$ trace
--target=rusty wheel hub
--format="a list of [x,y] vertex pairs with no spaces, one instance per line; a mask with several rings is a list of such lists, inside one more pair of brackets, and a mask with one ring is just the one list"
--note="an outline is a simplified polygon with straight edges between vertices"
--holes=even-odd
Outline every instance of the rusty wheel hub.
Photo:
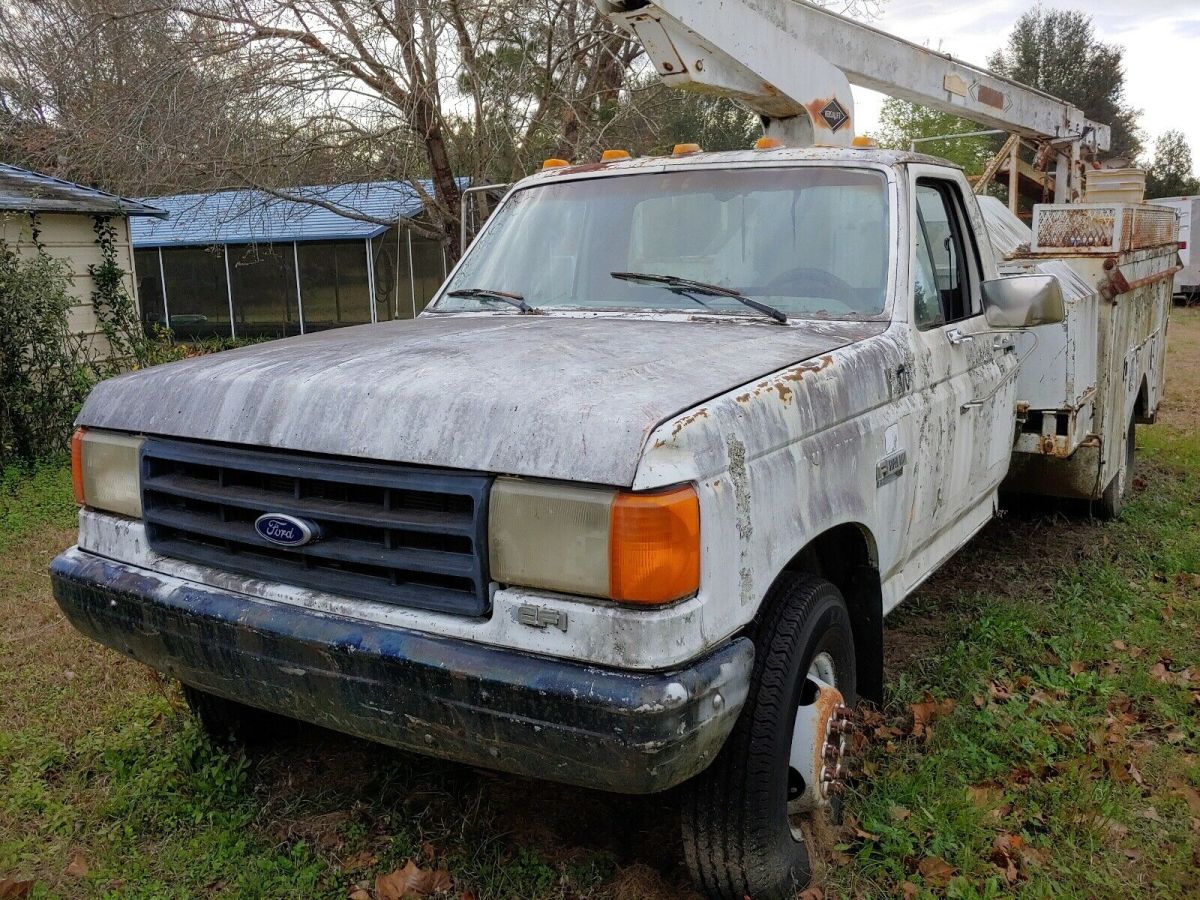
[[841,691],[820,675],[833,676],[832,671],[824,671],[815,661],[809,675],[811,701],[798,707],[789,759],[789,814],[806,813],[828,805],[844,790],[847,771],[846,760],[850,732],[852,728],[852,712],[845,704]]

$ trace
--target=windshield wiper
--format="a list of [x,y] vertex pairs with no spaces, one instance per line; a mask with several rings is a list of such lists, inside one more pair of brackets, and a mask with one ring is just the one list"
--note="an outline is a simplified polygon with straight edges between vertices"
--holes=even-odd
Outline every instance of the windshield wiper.
[[765,314],[781,324],[788,324],[787,316],[781,311],[767,304],[747,296],[733,289],[676,276],[631,272],[613,272],[609,274],[615,279],[632,282],[659,285],[678,293],[693,293],[711,296],[727,297]]
[[520,294],[481,288],[466,288],[449,291],[446,296],[457,298],[467,298],[485,301],[492,300],[506,303],[517,308],[523,313],[532,313],[536,310],[525,302],[524,298]]

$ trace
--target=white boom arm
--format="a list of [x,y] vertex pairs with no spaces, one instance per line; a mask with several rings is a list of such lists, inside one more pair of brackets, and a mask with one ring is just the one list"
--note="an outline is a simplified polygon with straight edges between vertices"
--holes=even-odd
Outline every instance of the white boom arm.
[[1073,161],[1083,140],[1100,150],[1109,148],[1110,127],[1087,120],[1082,112],[1067,102],[808,3],[795,0],[595,0],[600,11],[639,39],[665,84],[736,99],[763,117],[767,133],[792,145],[849,145],[855,133],[852,83],[1035,139],[1061,142],[1060,152]]

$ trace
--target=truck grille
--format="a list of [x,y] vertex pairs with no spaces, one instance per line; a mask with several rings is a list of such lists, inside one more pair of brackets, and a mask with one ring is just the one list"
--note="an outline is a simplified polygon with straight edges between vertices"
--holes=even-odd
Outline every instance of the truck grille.
[[[280,452],[223,448],[199,443],[149,439],[142,449],[143,512],[151,548],[162,555],[301,587],[346,596],[478,617],[488,610],[486,525],[489,476],[402,466],[330,459]],[[265,513],[290,515],[318,525],[321,539],[300,547],[281,547],[259,536],[254,521]]]

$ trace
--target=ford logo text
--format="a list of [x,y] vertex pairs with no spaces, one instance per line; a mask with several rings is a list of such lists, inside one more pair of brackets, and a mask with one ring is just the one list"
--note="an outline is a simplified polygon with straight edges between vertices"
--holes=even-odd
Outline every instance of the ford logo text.
[[255,520],[255,529],[258,535],[274,544],[287,547],[301,547],[320,538],[320,530],[316,524],[289,515],[276,513],[266,513]]

